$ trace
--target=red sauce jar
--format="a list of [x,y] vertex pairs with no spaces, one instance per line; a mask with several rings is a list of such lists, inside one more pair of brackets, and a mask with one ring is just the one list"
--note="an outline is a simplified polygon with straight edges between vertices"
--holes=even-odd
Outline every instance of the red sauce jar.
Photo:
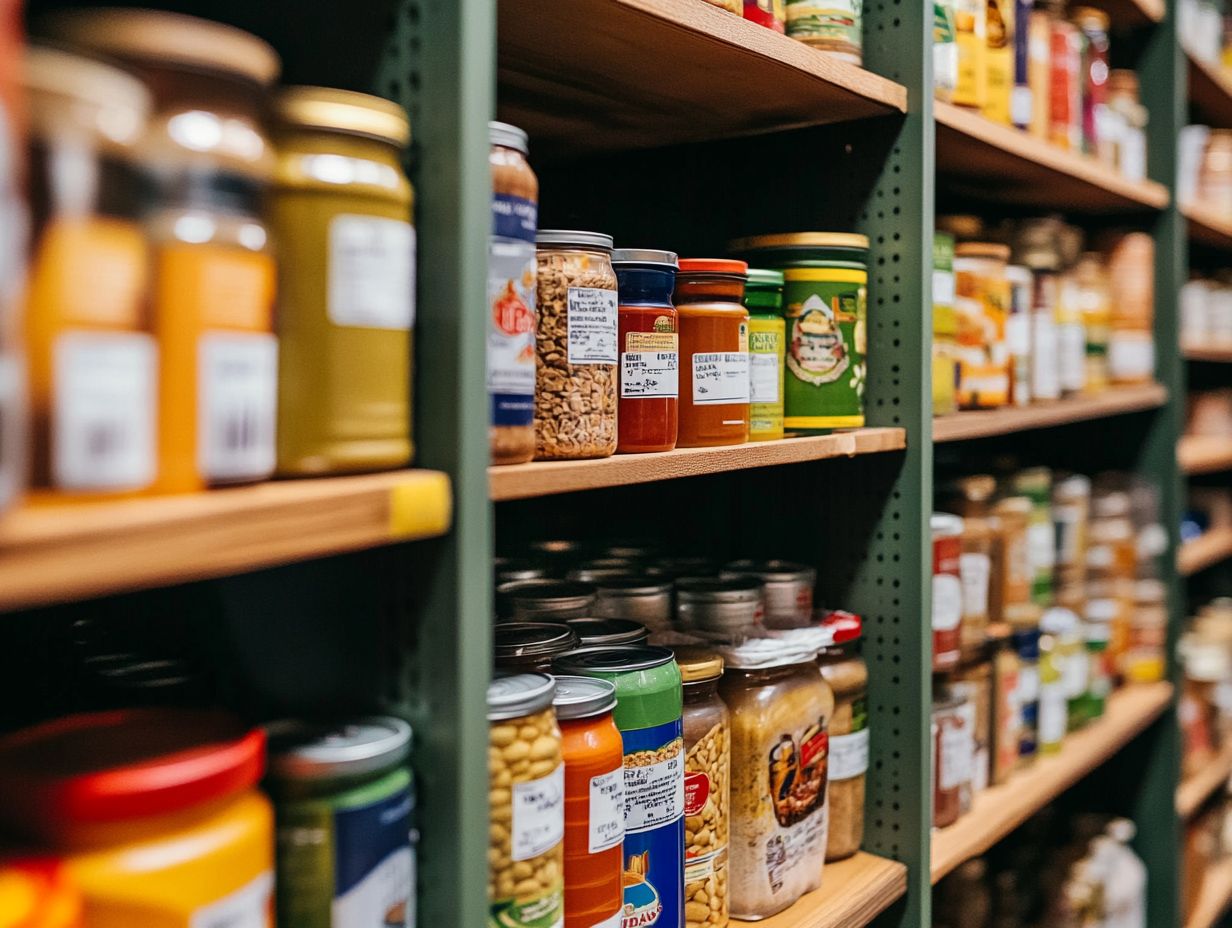
[[960,657],[961,635],[962,595],[960,568],[964,522],[960,517],[944,513],[934,513],[931,517],[931,528],[933,552],[932,587],[933,670],[948,670],[957,666]]
[[671,301],[677,271],[677,256],[673,252],[644,249],[620,249],[612,252],[612,263],[617,276],[619,297],[618,320],[618,339],[620,358],[620,386],[617,453],[655,452],[673,450],[677,440],[679,376],[678,315]]

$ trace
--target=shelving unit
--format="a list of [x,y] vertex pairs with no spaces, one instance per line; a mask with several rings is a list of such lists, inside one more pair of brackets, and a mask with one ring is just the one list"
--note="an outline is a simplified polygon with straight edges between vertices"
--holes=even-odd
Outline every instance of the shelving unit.
[[1160,384],[1148,384],[1140,386],[1115,388],[1089,397],[1082,396],[1046,403],[1038,403],[1024,407],[965,411],[934,419],[933,440],[939,443],[995,436],[1143,411],[1158,408],[1167,402],[1168,390]]
[[1202,117],[1218,127],[1232,125],[1232,82],[1228,81],[1217,67],[1208,64],[1189,54],[1185,54],[1188,75],[1189,101],[1198,110]]
[[1232,345],[1207,345],[1185,344],[1182,348],[1183,356],[1186,360],[1216,363],[1232,363]]
[[1188,475],[1209,473],[1232,469],[1232,437],[1187,435],[1182,437],[1178,444],[1178,459],[1182,472]]
[[1182,780],[1177,790],[1176,803],[1178,816],[1184,821],[1192,817],[1202,805],[1232,778],[1232,743],[1228,743],[1218,754],[1203,761],[1198,771]]
[[807,895],[785,911],[757,922],[747,922],[737,919],[732,920],[733,925],[756,925],[768,928],[861,928],[871,923],[875,917],[904,895],[907,888],[907,870],[905,865],[861,852],[848,859],[827,864],[824,871],[822,888]]
[[1232,556],[1232,528],[1215,528],[1204,533],[1196,539],[1184,543],[1180,548],[1178,556],[1178,571],[1183,576],[1189,576],[1214,565],[1227,558]]
[[1186,922],[1185,928],[1215,928],[1232,905],[1232,859],[1225,859],[1210,869],[1206,874],[1198,900],[1189,918]]

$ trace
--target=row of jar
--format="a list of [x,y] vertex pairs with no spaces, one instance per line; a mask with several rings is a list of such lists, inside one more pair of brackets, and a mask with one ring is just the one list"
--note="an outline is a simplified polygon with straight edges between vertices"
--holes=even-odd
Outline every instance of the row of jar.
[[[723,928],[730,918],[758,919],[783,910],[821,884],[824,862],[853,855],[861,846],[868,747],[865,695],[868,672],[858,655],[859,621],[851,617],[842,624],[796,630],[719,647],[589,646],[552,657],[551,673],[499,670],[488,691],[490,804],[489,895],[492,928],[553,922],[576,928],[619,923]],[[789,856],[773,852],[785,844],[794,848]]]
[[32,234],[4,237],[4,291],[0,295],[0,409],[5,420],[0,498],[13,498],[28,469],[34,487],[76,497],[142,492],[186,492],[217,484],[396,467],[410,461],[410,337],[414,316],[415,230],[411,221],[412,190],[401,163],[411,131],[402,107],[369,95],[315,87],[275,88],[280,59],[264,41],[234,28],[177,14],[115,9],[59,14],[48,21],[57,48],[31,46],[15,70],[29,113],[29,151],[14,139],[18,164],[5,168],[7,227]]
[[711,4],[833,55],[838,58],[858,65],[862,63],[862,0],[747,0],[707,0]]
[[1070,6],[1059,0],[934,0],[933,56],[935,93],[939,99],[975,109],[992,121],[1015,126],[1062,149],[1089,154],[1135,181],[1146,178],[1146,127],[1149,114],[1140,101],[1138,77],[1133,70],[1110,70],[1109,14],[1090,6]]
[[412,730],[401,718],[363,717],[332,725],[286,720],[255,729],[218,710],[149,708],[87,713],[56,719],[0,738],[0,882],[4,924],[53,928],[119,928],[231,924],[265,928],[373,924],[411,928],[415,924],[414,787],[408,764]]
[[1182,776],[1189,776],[1199,772],[1232,742],[1232,599],[1218,598],[1202,606],[1190,619],[1178,643],[1177,654],[1183,670],[1183,687],[1179,702],[1178,718],[1182,736]]
[[957,409],[994,408],[1101,392],[1111,385],[1143,383],[1152,380],[1155,366],[1153,284],[1154,243],[1148,234],[1132,232],[1108,235],[1101,250],[1082,251],[1083,232],[1052,216],[989,229],[977,216],[940,216],[933,254],[933,408],[939,415]]
[[[1225,272],[1211,277],[1194,276],[1181,287],[1180,298],[1180,332],[1182,341],[1187,345],[1204,346],[1232,344],[1232,281]],[[1232,208],[1227,214],[1232,218]]]

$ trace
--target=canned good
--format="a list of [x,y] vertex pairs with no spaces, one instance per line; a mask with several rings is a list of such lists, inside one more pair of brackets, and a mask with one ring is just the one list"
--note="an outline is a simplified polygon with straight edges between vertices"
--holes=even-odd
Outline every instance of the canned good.
[[494,578],[497,586],[514,581],[544,579],[548,578],[548,571],[546,567],[528,559],[497,557],[494,562]]
[[562,623],[532,622],[503,622],[496,625],[493,633],[494,643],[495,666],[501,670],[549,672],[552,657],[579,647],[579,636],[570,626]]
[[763,613],[763,597],[761,581],[745,576],[725,579],[698,577],[682,578],[676,582],[678,623],[682,629],[725,636],[739,636],[751,634],[756,626],[760,624]]
[[781,272],[750,268],[745,293],[745,304],[750,312],[749,335],[750,367],[750,441],[782,439],[784,435],[783,404],[785,357],[785,322],[782,315],[782,296],[784,280]]
[[543,580],[526,580],[501,584],[497,590],[498,613],[501,617],[521,621],[549,620],[554,621],[585,617],[592,614],[595,601],[595,588],[589,584],[573,581]]
[[933,546],[932,583],[933,670],[947,670],[956,666],[960,655],[963,600],[960,568],[962,547],[963,521],[960,517],[943,513],[934,513],[930,520]]
[[649,634],[647,628],[638,622],[616,618],[582,618],[567,620],[568,627],[574,631],[581,647],[638,645],[645,643]]
[[276,806],[277,840],[277,911],[279,924],[288,928],[366,923],[393,926],[415,925],[415,871],[410,818],[414,807],[413,781],[407,762],[411,744],[411,728],[404,720],[390,717],[369,717],[339,724],[317,724],[289,719],[269,726],[269,782]]
[[811,625],[813,609],[813,591],[816,580],[816,569],[805,565],[781,560],[756,561],[742,560],[730,563],[719,575],[727,580],[749,575],[761,581],[764,606],[763,623],[769,628],[796,628]]
[[673,584],[668,580],[626,575],[607,578],[596,578],[592,581],[596,587],[595,615],[604,618],[627,619],[641,624],[651,631],[664,630],[671,626]]

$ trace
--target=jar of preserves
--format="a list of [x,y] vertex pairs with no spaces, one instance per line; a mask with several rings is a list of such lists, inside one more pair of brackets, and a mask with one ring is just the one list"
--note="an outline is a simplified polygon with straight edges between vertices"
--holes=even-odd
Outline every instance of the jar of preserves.
[[683,725],[686,756],[685,791],[685,928],[718,928],[727,924],[729,916],[728,881],[730,782],[731,771],[729,713],[718,693],[718,685],[723,673],[723,658],[715,651],[699,646],[673,646],[683,683]]
[[735,918],[758,919],[776,914],[821,885],[828,837],[827,781],[829,721],[834,711],[834,696],[816,668],[816,649],[785,640],[763,638],[720,649],[726,665],[719,692],[730,711],[732,768],[729,876],[731,916]]
[[763,595],[761,582],[753,577],[724,578],[688,577],[676,580],[677,612],[677,624],[682,629],[726,639],[735,639],[754,634],[763,617]]
[[749,441],[782,439],[784,435],[784,401],[785,323],[782,313],[783,274],[778,271],[749,268],[744,302],[750,313],[750,418]]
[[679,350],[676,311],[671,302],[677,267],[676,253],[647,249],[618,249],[611,254],[617,278],[620,300],[618,312],[620,369],[620,391],[617,453],[668,451],[674,449],[677,435]]
[[933,670],[948,670],[957,665],[960,652],[963,594],[961,576],[961,563],[962,539],[964,523],[960,517],[945,513],[934,513],[930,520],[932,540],[932,630]]
[[518,621],[536,621],[561,622],[568,619],[586,617],[593,614],[596,593],[592,585],[576,581],[544,580],[516,581],[501,585],[497,590],[498,615],[502,618]]
[[831,54],[839,59],[857,65],[862,65],[862,0],[848,0],[837,2],[818,0],[785,0],[785,29],[787,35],[813,47]]
[[618,282],[611,262],[612,236],[583,231],[541,230],[537,235],[537,357],[535,403],[536,456],[537,460],[597,458],[612,455],[617,445]]
[[511,673],[526,672],[549,673],[552,659],[556,656],[579,647],[581,643],[577,632],[566,623],[514,621],[497,623],[493,631],[494,666],[499,670]]
[[536,357],[535,332],[536,284],[537,271],[535,242],[538,219],[538,180],[528,161],[528,138],[526,132],[505,122],[489,122],[489,164],[493,183],[492,218],[488,258],[487,390],[491,406],[489,434],[491,462],[498,465],[532,461],[535,451],[534,411]]
[[806,565],[780,560],[755,561],[741,560],[729,563],[720,574],[723,579],[756,578],[761,584],[763,606],[762,623],[769,629],[799,628],[809,626],[813,618],[813,597],[817,574],[815,569]]
[[819,652],[818,659],[822,677],[830,687],[834,698],[834,711],[829,724],[829,801],[831,806],[826,861],[848,858],[858,851],[863,841],[866,779],[869,762],[869,735],[867,698],[868,668],[859,651],[862,628],[861,617],[848,613],[835,613],[826,618],[825,629],[833,641]]
[[[562,738],[553,707],[556,683],[548,674],[526,673],[496,677],[487,689],[487,711],[489,723],[489,829],[488,928],[534,923],[559,924],[563,915],[563,843],[565,831],[565,771],[562,755]],[[514,795],[520,798],[515,809]]]
[[578,676],[557,676],[554,706],[561,734],[565,775],[564,894],[564,928],[586,928],[618,924],[622,903],[622,844],[625,832],[623,751],[621,735],[612,716],[616,705],[616,688],[610,681]]
[[649,635],[647,628],[638,622],[619,618],[577,618],[567,620],[567,625],[577,635],[579,647],[592,647],[601,646],[608,647],[645,644]]
[[673,586],[670,581],[659,577],[639,576],[634,574],[593,580],[596,590],[595,615],[603,618],[626,619],[640,624],[651,631],[665,630],[670,627],[673,609]]
[[954,264],[956,287],[955,303],[958,333],[959,367],[958,404],[963,409],[995,408],[1007,405],[1009,398],[1010,357],[1006,335],[1006,325],[1010,304],[1010,289],[1006,271],[1010,250],[1007,246],[989,242],[962,242],[956,246]]
[[750,384],[748,340],[749,314],[743,304],[747,270],[746,262],[721,259],[680,259],[674,299],[679,313],[680,349],[687,384],[680,399],[678,447],[698,447],[740,444],[748,440]]

